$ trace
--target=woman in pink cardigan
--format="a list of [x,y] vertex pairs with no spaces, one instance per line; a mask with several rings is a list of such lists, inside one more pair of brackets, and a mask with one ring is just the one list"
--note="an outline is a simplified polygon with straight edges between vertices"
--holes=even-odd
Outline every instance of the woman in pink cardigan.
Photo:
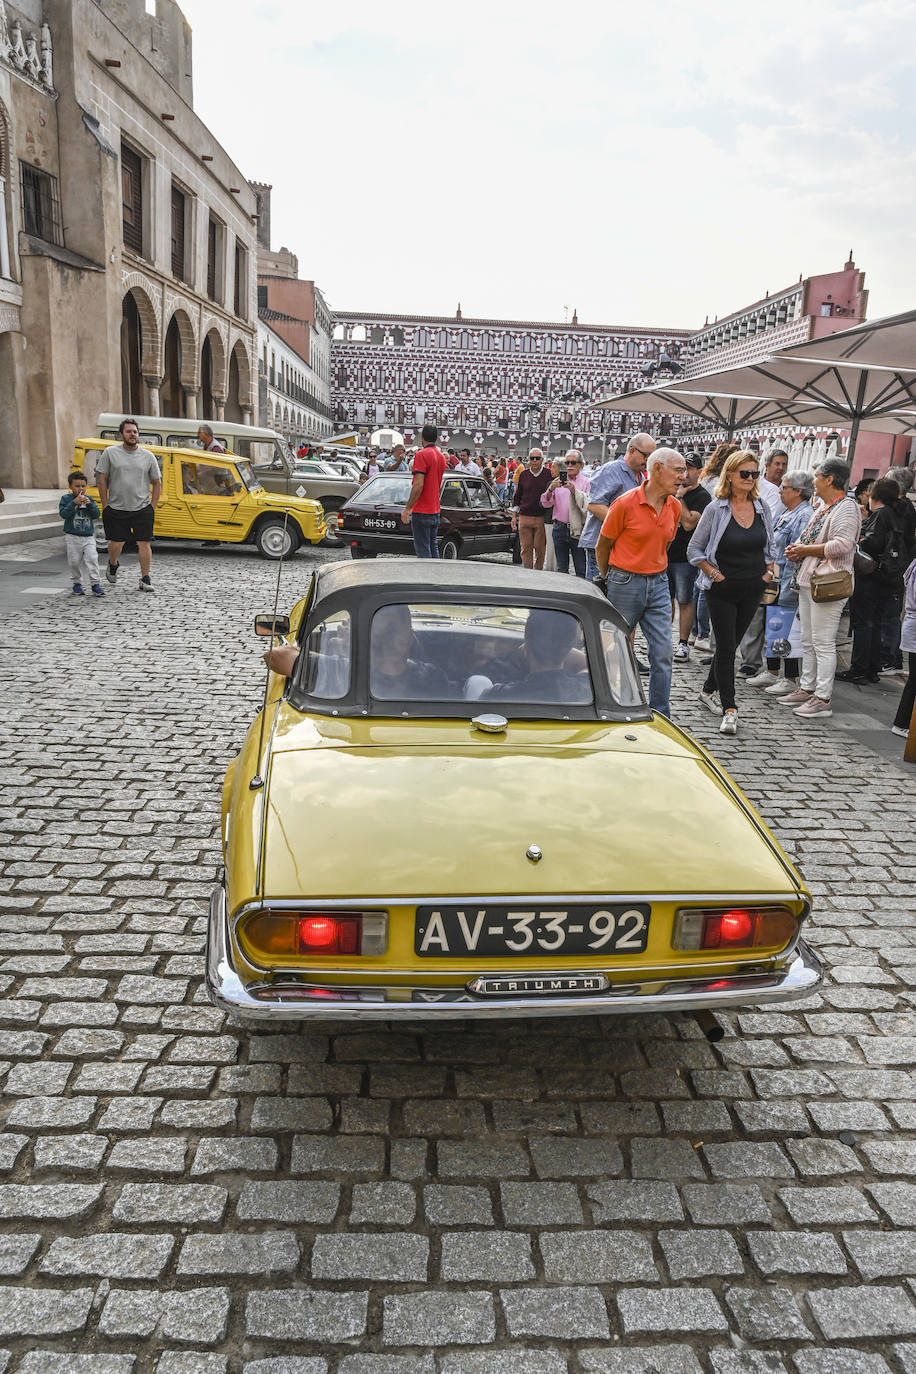
[[861,510],[857,501],[846,494],[850,473],[850,465],[833,457],[824,461],[814,474],[815,494],[822,504],[817,509],[813,519],[798,541],[785,549],[786,560],[797,565],[795,576],[799,590],[799,613],[803,654],[803,662],[798,691],[779,698],[780,704],[791,706],[799,717],[830,717],[832,713],[830,702],[837,662],[836,639],[845,600],[814,602],[811,591],[811,574],[841,571],[852,572],[853,560],[861,526]]

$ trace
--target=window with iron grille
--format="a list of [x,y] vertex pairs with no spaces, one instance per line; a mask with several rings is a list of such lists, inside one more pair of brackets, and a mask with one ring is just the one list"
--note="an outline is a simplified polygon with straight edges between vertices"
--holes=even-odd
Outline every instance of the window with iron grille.
[[122,234],[124,245],[142,256],[143,246],[143,209],[142,182],[143,160],[132,148],[122,142],[121,147],[122,223]]
[[186,198],[182,191],[173,183],[171,191],[171,269],[174,276],[180,279],[184,279],[186,275],[185,262],[185,238]]
[[238,318],[247,318],[248,273],[247,264],[247,252],[244,246],[236,238],[234,257],[234,312]]
[[59,193],[57,179],[41,169],[21,161],[21,184],[23,224],[26,233],[45,242],[63,245]]

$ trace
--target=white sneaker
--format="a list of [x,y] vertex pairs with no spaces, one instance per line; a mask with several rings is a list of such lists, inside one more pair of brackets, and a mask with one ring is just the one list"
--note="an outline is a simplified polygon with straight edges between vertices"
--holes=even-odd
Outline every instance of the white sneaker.
[[906,728],[893,725],[890,728],[892,733],[903,738],[908,738],[908,731]]
[[693,647],[696,642],[696,632],[691,632],[688,638],[687,642],[689,647]]
[[746,678],[746,685],[756,687],[764,688],[772,686],[779,680],[778,675],[768,670],[764,669],[753,677]]
[[145,592],[153,592],[154,588],[151,582],[151,579],[149,575],[145,575],[140,577],[139,590]]
[[707,693],[701,689],[699,695],[701,701],[714,715],[720,715],[722,711],[721,704],[718,692]]
[[710,642],[708,637],[703,637],[695,639],[693,647],[701,651],[708,652],[710,649]]
[[720,726],[720,733],[727,735],[737,735],[738,714],[736,709],[729,709],[724,712]]
[[683,642],[679,642],[673,653],[673,661],[679,663],[688,661],[690,657],[690,652],[687,643]]
[[791,680],[783,678],[778,678],[773,684],[763,689],[766,694],[776,696],[783,696],[794,692],[797,688],[797,684]]

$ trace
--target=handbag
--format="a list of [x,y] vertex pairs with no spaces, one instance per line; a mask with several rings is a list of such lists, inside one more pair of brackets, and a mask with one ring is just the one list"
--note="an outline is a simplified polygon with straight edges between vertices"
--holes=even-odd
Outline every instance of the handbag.
[[778,600],[780,592],[780,584],[778,580],[773,580],[764,586],[760,601],[761,606],[770,606],[776,604]]
[[812,574],[810,580],[810,589],[813,601],[820,603],[844,600],[851,596],[853,589],[853,582],[852,573],[846,569],[829,572]]
[[877,561],[869,554],[857,546],[853,559],[853,567],[856,572],[861,575],[868,575],[875,572],[877,565]]

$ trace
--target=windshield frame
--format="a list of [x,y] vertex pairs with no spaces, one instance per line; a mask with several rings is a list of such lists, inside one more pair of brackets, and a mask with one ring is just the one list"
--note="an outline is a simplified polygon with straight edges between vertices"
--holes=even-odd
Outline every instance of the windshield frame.
[[[516,720],[573,721],[632,721],[652,718],[633,657],[627,624],[607,602],[596,602],[594,607],[538,593],[536,585],[529,593],[494,589],[485,591],[436,588],[434,593],[419,582],[415,588],[379,589],[356,596],[352,590],[317,598],[299,626],[298,640],[301,647],[318,622],[344,607],[350,611],[352,628],[350,689],[348,695],[332,703],[308,695],[301,677],[305,655],[301,654],[287,683],[286,696],[292,705],[303,712],[328,716],[410,719],[469,719],[487,711]],[[483,609],[488,606],[498,608],[509,604],[530,609],[562,610],[578,618],[583,633],[594,700],[585,705],[526,703],[500,699],[445,701],[380,701],[372,697],[369,690],[369,648],[372,619],[380,608],[400,603],[415,604],[434,602]],[[599,625],[611,619],[620,631],[621,651],[630,656],[630,682],[639,698],[631,704],[620,704],[613,697]]]

